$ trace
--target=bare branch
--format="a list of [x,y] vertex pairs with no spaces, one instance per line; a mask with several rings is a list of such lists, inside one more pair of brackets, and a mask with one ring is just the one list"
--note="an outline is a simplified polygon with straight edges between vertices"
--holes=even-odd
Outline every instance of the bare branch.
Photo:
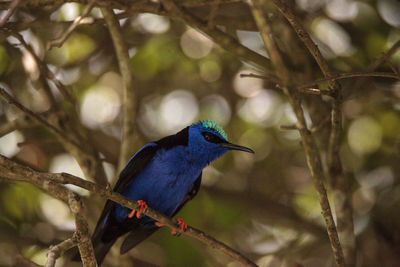
[[124,109],[123,114],[124,114],[122,131],[123,133],[119,159],[118,170],[122,170],[122,169],[126,163],[134,153],[135,147],[136,118],[137,108],[137,99],[133,83],[133,76],[130,67],[128,50],[124,41],[119,23],[112,10],[102,8],[101,10],[105,19],[113,41],[114,47],[123,81],[124,89],[123,105]]
[[184,20],[188,24],[193,27],[197,28],[203,32],[211,37],[214,41],[220,45],[225,49],[230,52],[248,61],[254,62],[259,66],[269,71],[271,70],[271,62],[265,57],[259,54],[240,44],[236,39],[229,35],[216,28],[209,29],[207,23],[192,15],[187,12],[177,5],[174,0],[161,0],[161,2],[167,11],[170,16],[175,16]]
[[340,74],[333,76],[316,80],[296,87],[300,90],[317,85],[324,82],[334,81],[338,80],[351,78],[356,77],[380,77],[396,79],[400,80],[400,75],[392,73],[382,72],[354,72],[350,73],[346,73]]
[[93,7],[96,1],[97,0],[90,0],[89,4],[87,5],[80,16],[78,16],[68,28],[62,35],[62,36],[54,40],[50,41],[47,45],[47,49],[50,49],[55,46],[60,47],[62,46],[67,39],[72,33],[76,28],[78,25],[82,24],[84,18],[89,14]]
[[78,241],[78,247],[82,262],[84,267],[97,267],[97,263],[95,257],[93,246],[90,237],[88,224],[84,213],[83,204],[79,196],[75,193],[69,190],[68,193],[68,203],[73,214],[74,214],[76,229],[76,233]]
[[[323,216],[327,227],[328,234],[335,259],[338,266],[344,266],[344,259],[342,250],[326,191],[323,181],[324,176],[323,172],[321,159],[318,151],[317,146],[311,133],[307,128],[304,112],[299,99],[297,92],[288,86],[290,81],[288,69],[283,61],[279,51],[272,37],[272,32],[269,26],[265,21],[260,0],[251,0],[250,7],[254,18],[262,36],[266,48],[276,69],[276,75],[283,81],[283,85],[278,85],[287,96],[296,116],[298,121],[296,127],[299,131],[302,139],[302,143],[305,150],[308,165],[313,178],[314,186],[318,193]],[[319,58],[319,51],[312,41],[308,45],[314,45],[312,53],[316,53],[316,58],[323,69],[330,75],[325,62]],[[277,0],[273,1],[283,13],[288,10],[285,4]],[[303,36],[308,34],[299,23],[294,25],[302,31],[303,38],[306,42],[311,41]],[[297,18],[291,13],[294,16],[290,17],[297,22]],[[282,5],[286,10],[281,10]]]
[[12,15],[20,4],[22,0],[13,0],[9,8],[9,9],[3,18],[1,19],[0,23],[0,27],[3,27],[4,25]]
[[56,245],[50,247],[50,249],[47,255],[47,260],[45,266],[46,267],[54,267],[57,259],[62,256],[64,252],[70,249],[78,244],[78,239],[76,234],[75,233],[72,237],[67,239]]
[[[66,173],[48,173],[38,172],[26,166],[17,163],[1,155],[0,156],[0,177],[14,180],[27,182],[39,187],[55,197],[59,198],[67,203],[71,203],[70,197],[66,188],[59,184],[72,184],[85,189],[93,193],[98,194],[123,206],[133,209],[139,210],[140,206],[136,202],[129,199],[116,192],[110,190],[110,189]],[[256,264],[237,251],[225,244],[217,240],[204,232],[190,226],[183,234],[199,240],[211,247],[216,249],[233,259],[247,266],[257,266]],[[171,219],[147,207],[143,212],[146,215],[163,224],[172,228],[179,228],[179,225],[176,220]],[[74,211],[73,205],[70,210]]]

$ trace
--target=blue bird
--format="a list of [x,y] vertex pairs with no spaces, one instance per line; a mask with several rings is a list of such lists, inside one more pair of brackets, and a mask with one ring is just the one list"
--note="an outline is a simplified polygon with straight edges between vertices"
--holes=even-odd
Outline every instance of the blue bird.
[[[192,124],[174,135],[168,136],[144,146],[130,159],[126,166],[121,172],[118,180],[113,190],[120,193],[129,199],[137,201],[143,211],[147,206],[169,217],[173,216],[189,201],[197,194],[201,183],[202,171],[206,166],[230,150],[239,150],[254,153],[251,149],[228,142],[227,136],[221,127],[213,121],[205,120]],[[106,254],[117,239],[124,234],[129,233],[123,242],[120,249],[121,254],[125,253],[134,247],[159,229],[161,225],[154,220],[138,212],[134,211],[108,200],[99,219],[92,238],[96,259],[100,266]],[[178,219],[181,231],[185,230],[186,224],[182,219]]]

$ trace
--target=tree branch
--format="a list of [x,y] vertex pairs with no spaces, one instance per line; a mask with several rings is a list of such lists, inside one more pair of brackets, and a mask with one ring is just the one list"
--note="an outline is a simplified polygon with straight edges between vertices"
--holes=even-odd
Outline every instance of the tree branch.
[[211,37],[214,41],[220,45],[226,50],[236,55],[241,58],[252,62],[263,68],[267,71],[271,71],[271,62],[265,57],[259,54],[240,44],[236,39],[229,35],[223,32],[215,27],[210,29],[207,22],[203,21],[187,12],[182,8],[176,4],[174,0],[161,0],[161,2],[167,11],[170,16],[175,16],[184,20],[188,24],[193,27],[197,28],[203,32]]
[[13,0],[11,4],[10,5],[9,9],[2,19],[0,21],[0,27],[3,27],[4,25],[12,15],[21,3],[22,0]]
[[[297,92],[288,86],[290,81],[288,69],[282,59],[279,51],[272,37],[272,32],[264,17],[260,0],[252,0],[250,3],[250,7],[257,25],[263,38],[264,43],[273,64],[276,68],[276,74],[282,81],[284,85],[279,85],[288,98],[293,108],[297,118],[297,128],[299,131],[302,139],[302,143],[305,150],[308,165],[313,179],[314,185],[318,193],[323,216],[327,227],[328,234],[335,259],[338,266],[344,266],[344,259],[342,250],[337,231],[331,210],[325,187],[323,183],[323,173],[321,159],[315,142],[311,133],[307,128],[303,110]],[[319,62],[319,63],[327,72],[324,60]],[[308,35],[303,29],[301,24],[295,26],[305,32],[302,35]],[[316,50],[310,51],[318,54],[319,50],[315,46]],[[280,1],[274,0],[275,4],[282,4]]]
[[60,47],[62,46],[69,36],[70,36],[77,26],[81,24],[83,19],[89,14],[93,7],[96,1],[97,0],[90,0],[89,4],[86,6],[81,15],[77,17],[64,33],[58,38],[51,41],[47,44],[47,49],[50,49],[55,46]]
[[317,85],[324,82],[334,81],[338,80],[351,78],[356,77],[376,77],[391,78],[400,80],[400,76],[396,74],[392,73],[382,72],[353,72],[349,73],[346,73],[340,74],[333,76],[320,79],[310,82],[304,84],[296,87],[300,90],[307,88]]
[[123,90],[124,94],[123,101],[124,101],[123,106],[124,107],[123,116],[122,139],[119,158],[119,162],[117,170],[122,170],[124,166],[129,160],[134,153],[135,147],[136,118],[137,108],[137,99],[133,83],[133,76],[130,67],[128,50],[124,41],[119,23],[112,10],[103,7],[101,10],[108,26],[109,31],[113,41],[114,47],[123,81]]
[[54,267],[57,259],[61,256],[62,256],[64,252],[70,249],[78,244],[78,239],[76,233],[75,232],[73,236],[72,237],[67,239],[56,245],[50,247],[50,249],[47,255],[47,259],[46,263],[44,267]]
[[[107,188],[66,173],[48,173],[38,172],[26,166],[16,163],[0,154],[0,177],[13,180],[27,182],[35,185],[41,188],[50,194],[62,200],[67,203],[72,201],[67,189],[60,184],[71,184],[85,189],[93,193],[98,194],[123,206],[133,209],[139,210],[139,205],[134,201],[130,200],[122,195]],[[183,234],[199,240],[211,247],[216,249],[233,259],[247,266],[257,266],[256,264],[232,248],[209,235],[193,227],[188,227]],[[149,208],[142,211],[146,215],[163,224],[172,228],[179,228],[178,222]],[[74,211],[74,205],[71,206],[71,210]]]

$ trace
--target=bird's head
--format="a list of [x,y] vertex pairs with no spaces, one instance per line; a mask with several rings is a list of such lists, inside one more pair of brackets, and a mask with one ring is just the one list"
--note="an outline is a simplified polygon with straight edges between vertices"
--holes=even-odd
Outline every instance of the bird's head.
[[213,161],[224,154],[230,150],[238,150],[253,153],[255,152],[249,148],[242,146],[233,144],[229,142],[226,134],[222,128],[214,121],[210,120],[204,120],[193,124],[189,128],[189,140],[188,140],[190,149],[195,152],[197,156],[204,158],[207,162],[207,164]]

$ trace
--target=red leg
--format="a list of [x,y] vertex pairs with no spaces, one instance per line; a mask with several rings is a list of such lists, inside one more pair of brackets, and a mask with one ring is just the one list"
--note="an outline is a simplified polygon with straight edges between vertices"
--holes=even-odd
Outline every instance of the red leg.
[[[187,226],[187,224],[183,219],[179,218],[178,217],[177,222],[180,226],[179,230],[182,234],[185,230],[186,232]],[[172,235],[176,235],[177,233],[175,228],[172,228],[171,233]]]
[[140,207],[139,206],[139,211],[133,210],[131,212],[128,216],[128,218],[133,218],[136,212],[136,217],[138,218],[142,215],[141,214],[145,208],[148,208],[148,206],[145,201],[141,200],[138,200],[137,202]]

